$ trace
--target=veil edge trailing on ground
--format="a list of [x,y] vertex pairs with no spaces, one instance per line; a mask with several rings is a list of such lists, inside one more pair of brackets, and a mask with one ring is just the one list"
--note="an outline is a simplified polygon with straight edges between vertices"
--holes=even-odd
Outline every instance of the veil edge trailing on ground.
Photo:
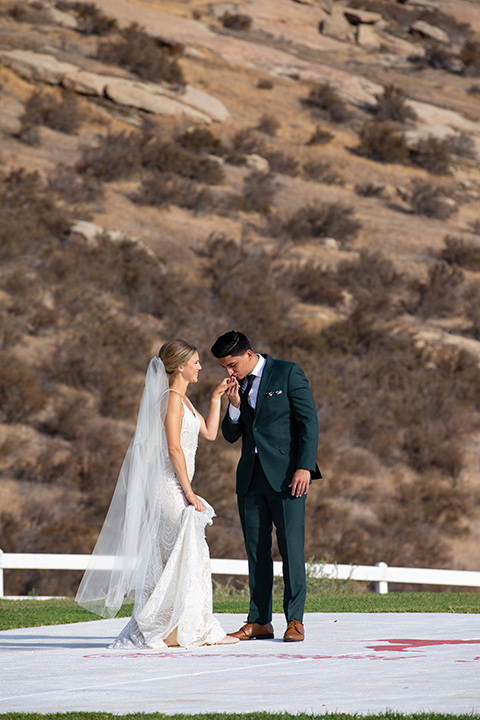
[[163,494],[161,484],[165,474],[165,462],[167,457],[164,421],[168,404],[168,379],[163,363],[157,356],[150,361],[146,374],[145,385],[139,409],[136,430],[128,449],[120,471],[116,487],[106,518],[75,599],[77,603],[92,612],[103,617],[114,617],[125,600],[134,600],[136,587],[142,589],[152,542],[155,536],[154,525],[160,511],[160,505]]

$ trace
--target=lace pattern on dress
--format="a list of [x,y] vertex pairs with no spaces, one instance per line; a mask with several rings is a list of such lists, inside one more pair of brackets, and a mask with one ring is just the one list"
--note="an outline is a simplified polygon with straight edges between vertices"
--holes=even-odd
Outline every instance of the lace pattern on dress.
[[[110,648],[158,648],[167,645],[196,646],[218,642],[226,634],[212,613],[212,589],[209,551],[205,538],[206,523],[211,524],[214,516],[213,508],[202,498],[204,510],[198,513],[187,501],[165,448],[164,453],[165,478],[157,485],[163,489],[152,499],[156,510],[155,536],[156,540],[152,545],[142,586],[136,589],[134,609],[131,619]],[[181,446],[185,456],[189,480],[193,478],[195,467],[195,457],[201,420],[182,399],[184,407],[181,429]]]

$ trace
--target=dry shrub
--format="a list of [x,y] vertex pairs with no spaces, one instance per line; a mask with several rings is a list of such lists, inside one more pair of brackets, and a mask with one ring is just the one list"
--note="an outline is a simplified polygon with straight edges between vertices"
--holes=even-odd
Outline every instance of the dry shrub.
[[432,136],[420,139],[415,145],[410,148],[410,157],[412,162],[416,165],[434,174],[446,174],[450,172],[451,162],[452,144],[450,139],[441,140]]
[[431,418],[429,423],[418,423],[414,426],[406,429],[403,440],[403,448],[408,457],[408,464],[419,473],[424,473],[428,470],[435,469],[448,476],[455,479],[459,476],[463,466],[463,461],[461,447],[458,441],[450,437],[443,422],[434,422]]
[[415,120],[417,116],[413,108],[408,106],[406,103],[407,98],[403,90],[390,84],[386,86],[382,95],[375,96],[377,101],[374,112],[378,121],[383,122],[387,121],[400,122],[404,123],[408,120]]
[[48,439],[44,449],[35,457],[22,458],[15,466],[15,473],[18,480],[47,485],[58,484],[65,488],[78,486],[79,470],[78,458],[71,448],[67,447],[65,442],[59,438]]
[[251,154],[258,154],[263,155],[266,150],[265,140],[254,128],[246,128],[236,132],[232,140],[232,148],[234,153]]
[[102,13],[94,3],[78,2],[71,2],[64,0],[60,0],[55,4],[59,9],[67,12],[72,10],[77,18],[77,27],[78,31],[86,35],[93,35],[102,36],[107,35],[117,29],[117,22],[114,18],[110,18]]
[[8,15],[17,22],[23,22],[33,24],[44,25],[52,24],[52,19],[50,14],[41,2],[35,2],[27,3],[23,2],[21,3],[15,3],[12,7],[8,9]]
[[355,185],[355,193],[361,197],[381,197],[385,190],[385,183],[376,183],[368,181],[363,181]]
[[412,193],[410,201],[413,211],[417,214],[439,219],[443,220],[448,218],[457,211],[456,203],[446,196],[444,190],[420,179],[417,179],[412,182]]
[[440,253],[440,258],[451,265],[457,265],[466,269],[476,272],[480,271],[480,243],[470,242],[466,242],[463,238],[447,235],[444,239],[444,247]]
[[472,160],[475,160],[477,155],[476,146],[475,142],[472,136],[464,132],[457,133],[449,138],[449,151],[456,156]]
[[443,263],[435,263],[429,270],[426,283],[413,282],[413,289],[417,298],[413,303],[412,311],[424,317],[446,317],[457,309],[462,296],[464,281],[464,273],[457,267],[452,268]]
[[404,134],[398,131],[394,125],[390,123],[376,122],[365,122],[361,128],[359,134],[359,145],[355,148],[355,152],[360,155],[379,162],[398,163],[403,164],[409,162],[409,151]]
[[394,291],[398,291],[402,285],[402,278],[397,272],[393,263],[379,252],[374,252],[367,250],[361,250],[358,259],[354,261],[343,261],[339,263],[337,270],[337,277],[340,286],[350,291],[365,310],[367,306],[386,317],[388,310],[393,306]]
[[320,265],[312,263],[308,263],[299,268],[293,275],[290,270],[288,274],[295,292],[303,301],[322,305],[326,305],[334,307],[339,304],[344,300],[344,294],[343,289],[335,272],[324,268]]
[[119,133],[109,133],[104,137],[98,136],[96,145],[86,145],[81,148],[81,157],[76,166],[76,170],[83,175],[88,175],[103,181],[110,181],[130,177],[140,170],[140,140],[138,134],[134,132],[127,134],[123,131]]
[[280,150],[275,151],[269,151],[264,153],[265,158],[268,160],[272,172],[287,175],[295,178],[299,172],[299,162],[295,157],[286,154]]
[[475,340],[480,340],[480,288],[477,282],[471,282],[465,291],[465,314],[471,324],[467,331]]
[[0,414],[4,422],[11,423],[22,422],[41,409],[46,401],[47,397],[38,373],[22,360],[9,352],[3,350],[0,354]]
[[142,166],[147,169],[154,169],[164,173],[174,173],[184,178],[211,185],[223,184],[224,179],[224,171],[219,161],[203,154],[195,154],[186,150],[179,144],[173,141],[165,141],[157,135],[145,133],[142,138],[140,150]]
[[285,235],[294,242],[303,242],[310,239],[333,237],[341,244],[345,245],[355,238],[362,224],[354,217],[354,209],[341,203],[318,203],[302,207],[284,220],[278,216],[272,218],[271,222],[267,223],[266,233],[275,236]]
[[465,66],[465,74],[472,76],[476,76],[480,75],[480,41],[471,39],[465,40],[465,42],[460,51],[460,58]]
[[[88,310],[94,310],[102,295],[108,293],[115,297],[115,304],[123,303],[128,312],[136,311],[159,316],[163,314],[162,301],[163,297],[162,286],[165,271],[163,265],[156,257],[140,244],[128,238],[114,242],[107,234],[99,236],[95,244],[87,246],[83,243],[70,242],[64,245],[62,250],[52,255],[44,268],[44,273],[49,279],[55,289],[55,300],[69,321]],[[79,294],[79,288],[83,288],[83,292]]]
[[473,234],[480,235],[480,218],[477,218],[469,223],[469,229]]
[[433,68],[452,72],[455,67],[456,56],[452,49],[441,43],[435,42],[429,42],[427,44],[423,58],[415,58],[415,61],[421,65],[419,66],[425,65]]
[[242,31],[247,31],[250,29],[252,22],[252,18],[246,14],[225,12],[221,19],[223,27],[233,30]]
[[198,187],[193,181],[168,172],[163,173],[156,170],[143,174],[140,186],[132,198],[137,204],[150,205],[160,207],[172,204],[198,212],[211,210],[215,203],[209,191]]
[[215,155],[224,155],[226,151],[221,142],[208,128],[198,127],[194,127],[176,135],[175,140],[181,147],[190,152],[195,154],[202,153],[207,153]]
[[269,90],[273,89],[274,85],[273,81],[267,78],[260,78],[257,83],[257,88],[260,89],[264,89]]
[[[51,293],[46,289],[39,273],[32,269],[22,265],[9,272],[4,277],[4,289],[10,294],[9,309],[9,314],[12,319],[14,318],[19,332],[36,335],[46,328],[55,327],[57,320],[57,315],[53,306]],[[9,328],[7,321],[5,329]]]
[[41,258],[46,258],[57,247],[58,243],[67,233],[69,224],[63,211],[57,207],[51,194],[45,190],[37,172],[29,173],[22,168],[6,174],[0,174],[0,205],[2,209],[2,221],[0,225],[0,261],[5,261],[23,256]]
[[47,185],[49,190],[60,195],[68,204],[79,204],[97,202],[103,198],[104,192],[102,185],[98,178],[87,173],[80,175],[76,172],[74,168],[59,164],[55,169],[48,174]]
[[322,145],[327,144],[333,139],[334,135],[330,131],[319,126],[317,126],[312,134],[306,144],[309,145]]
[[[348,319],[326,328],[321,335],[323,347],[317,343],[316,362],[318,367],[309,368],[308,376],[314,386],[319,382],[319,392],[322,387],[322,412],[328,418],[335,418],[334,422],[351,445],[358,445],[372,452],[387,464],[406,462],[422,472],[436,470],[455,479],[463,463],[458,442],[464,424],[460,428],[454,418],[462,407],[472,423],[475,409],[479,407],[480,393],[478,382],[480,375],[475,359],[462,352],[440,349],[435,357],[424,357],[412,344],[408,337],[390,335],[374,315],[359,308]],[[329,381],[335,390],[329,391]]]
[[[83,147],[81,160],[76,164],[79,173],[107,181],[130,177],[140,172],[142,168],[157,171],[164,174],[174,174],[183,178],[207,184],[221,184],[224,180],[224,171],[219,161],[204,154],[185,149],[182,145],[188,143],[187,133],[180,137],[181,144],[172,140],[166,140],[158,131],[145,129],[142,133],[132,132],[127,135],[125,132],[111,133],[104,137],[99,137],[96,145]],[[196,134],[189,139],[198,147],[201,135]],[[204,141],[212,143],[214,138],[203,136]]]
[[277,133],[280,127],[280,123],[274,115],[266,113],[261,116],[256,127],[256,129],[270,136],[274,137]]
[[321,83],[315,85],[311,88],[308,97],[302,102],[314,111],[322,111],[327,114],[330,119],[335,122],[345,122],[351,118],[351,114],[345,102],[340,97],[332,86],[328,83]]
[[[285,333],[283,324],[290,308],[290,299],[287,292],[281,287],[277,287],[276,279],[272,272],[272,259],[261,246],[241,244],[223,234],[214,233],[209,237],[206,252],[209,262],[206,272],[210,282],[210,288],[218,306],[213,312],[222,312],[230,326],[250,328],[250,337],[260,336],[268,343],[274,341]],[[262,312],[258,314],[258,307],[262,307]]]
[[130,418],[135,409],[135,403],[132,396],[132,388],[135,384],[135,379],[132,375],[133,370],[139,371],[144,369],[150,353],[151,339],[143,328],[141,321],[125,316],[120,316],[104,308],[99,307],[87,313],[73,325],[74,335],[60,344],[54,360],[47,370],[55,380],[93,393],[98,399],[99,412],[106,416],[118,418]]
[[304,164],[303,169],[305,179],[330,185],[344,185],[344,178],[332,168],[331,163],[320,160],[313,159]]
[[244,179],[243,193],[241,201],[241,209],[251,212],[259,212],[266,215],[270,212],[272,203],[277,189],[277,185],[275,181],[275,176],[270,172],[253,171]]
[[154,82],[163,81],[184,86],[185,82],[182,70],[176,59],[170,57],[168,52],[160,41],[147,34],[137,23],[133,23],[120,32],[120,37],[118,41],[104,41],[99,44],[97,52],[97,58],[105,62],[121,66],[126,68],[137,75],[142,79]]
[[50,92],[36,91],[26,103],[24,112],[20,118],[21,125],[18,135],[19,139],[24,140],[28,143],[35,136],[32,132],[36,126],[42,125],[66,134],[76,134],[84,120],[84,114],[76,94],[68,90],[63,90],[60,99]]

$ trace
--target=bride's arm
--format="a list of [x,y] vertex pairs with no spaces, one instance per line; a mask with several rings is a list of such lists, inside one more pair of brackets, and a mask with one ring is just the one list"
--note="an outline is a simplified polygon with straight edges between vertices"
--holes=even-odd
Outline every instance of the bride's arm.
[[225,378],[215,389],[212,394],[209,412],[206,421],[199,413],[200,421],[200,429],[199,433],[202,438],[212,441],[216,439],[219,427],[221,407],[221,397],[225,392],[230,383],[230,378]]
[[196,510],[203,511],[203,505],[201,501],[195,494],[192,489],[187,470],[185,457],[181,445],[181,428],[184,409],[181,397],[176,393],[170,393],[168,408],[165,420],[165,429],[169,455],[173,468],[183,490],[187,501],[194,506]]

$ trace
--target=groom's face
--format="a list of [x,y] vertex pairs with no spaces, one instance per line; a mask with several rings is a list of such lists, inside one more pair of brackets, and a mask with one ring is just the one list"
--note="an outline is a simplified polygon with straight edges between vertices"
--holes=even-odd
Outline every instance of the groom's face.
[[249,373],[253,370],[258,360],[257,355],[248,349],[244,355],[229,355],[219,359],[219,363],[224,367],[230,377],[234,377],[240,381]]

